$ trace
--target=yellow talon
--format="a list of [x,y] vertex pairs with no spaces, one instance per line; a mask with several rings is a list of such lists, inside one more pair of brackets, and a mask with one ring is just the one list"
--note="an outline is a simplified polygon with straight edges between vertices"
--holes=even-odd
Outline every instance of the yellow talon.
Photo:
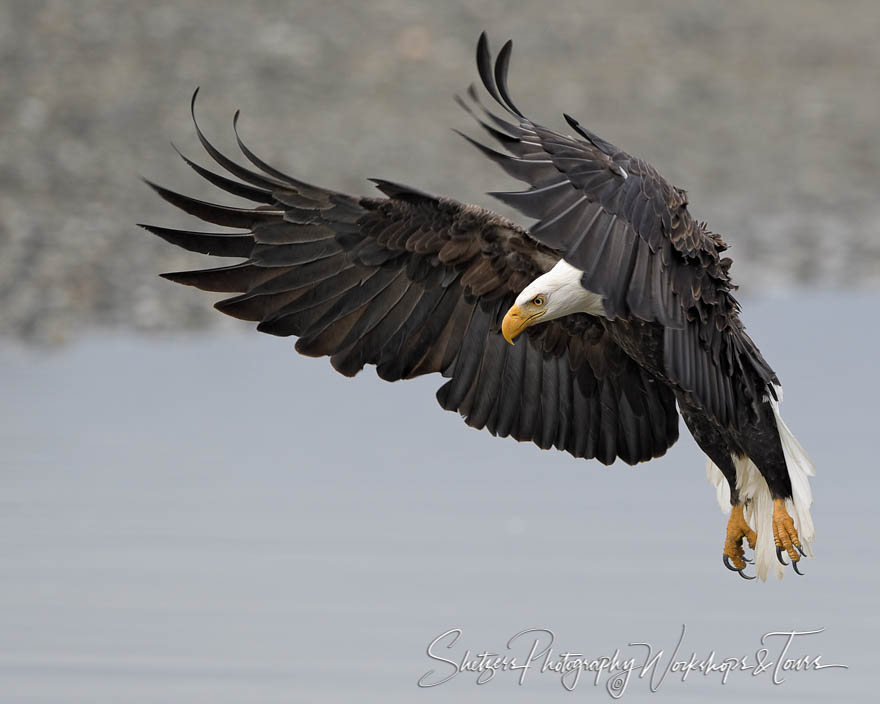
[[799,561],[801,556],[797,549],[801,544],[794,522],[785,507],[785,499],[774,499],[773,520],[774,540],[778,549],[785,550],[793,562]]
[[751,549],[755,547],[757,540],[756,532],[749,526],[744,517],[742,503],[732,506],[731,514],[727,526],[726,536],[724,544],[723,554],[729,557],[733,565],[739,570],[744,569],[746,564],[744,550],[741,539],[746,538]]

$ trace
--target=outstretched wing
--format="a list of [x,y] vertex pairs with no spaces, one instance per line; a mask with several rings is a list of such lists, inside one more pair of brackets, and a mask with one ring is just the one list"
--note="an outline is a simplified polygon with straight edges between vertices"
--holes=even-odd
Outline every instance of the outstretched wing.
[[582,139],[564,135],[530,121],[511,101],[506,84],[512,43],[503,45],[493,69],[486,36],[481,35],[477,51],[478,70],[486,90],[515,121],[500,118],[482,106],[472,85],[468,95],[486,118],[482,118],[462,100],[458,101],[509,154],[500,153],[464,136],[513,177],[531,185],[527,191],[490,194],[537,221],[528,232],[537,241],[560,252],[564,259],[584,272],[581,282],[586,289],[601,294],[607,317],[654,321],[665,327],[664,361],[668,377],[694,396],[703,407],[725,425],[736,420],[735,408],[757,404],[775,375],[743,331],[728,272],[731,261],[719,255],[727,248],[722,239],[694,220],[687,209],[687,194],[664,180],[649,164],[618,149],[565,115],[566,120]]
[[328,356],[336,370],[350,376],[372,363],[382,379],[397,380],[437,371],[449,379],[436,394],[443,408],[460,412],[469,425],[492,432],[609,463],[618,457],[631,464],[661,455],[678,438],[678,418],[671,390],[653,380],[622,352],[598,320],[584,315],[536,327],[517,346],[509,346],[498,333],[501,318],[520,290],[559,261],[556,252],[537,243],[521,228],[493,213],[385,181],[375,181],[387,198],[356,198],[300,182],[265,164],[238,139],[243,154],[258,170],[243,167],[218,151],[195,125],[205,150],[234,178],[213,172],[185,158],[188,164],[214,185],[258,204],[253,208],[235,208],[199,201],[150,184],[162,198],[204,221],[245,231],[207,233],[146,226],[149,231],[187,250],[246,260],[231,266],[163,275],[170,280],[208,290],[239,294],[215,304],[224,313],[258,323],[258,331],[299,337],[295,349],[309,356]]

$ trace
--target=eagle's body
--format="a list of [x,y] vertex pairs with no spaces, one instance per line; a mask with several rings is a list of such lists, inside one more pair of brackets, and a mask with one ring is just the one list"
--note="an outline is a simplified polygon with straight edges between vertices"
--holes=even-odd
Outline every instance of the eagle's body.
[[809,511],[809,461],[778,415],[777,378],[741,325],[723,240],[689,215],[685,192],[666,183],[649,164],[623,152],[565,117],[581,138],[563,135],[529,121],[512,103],[505,89],[510,43],[501,50],[493,75],[485,36],[476,52],[483,85],[512,118],[500,119],[473,100],[489,122],[477,120],[510,154],[499,153],[467,138],[509,174],[530,185],[524,192],[492,194],[537,221],[528,230],[494,213],[386,181],[375,181],[386,198],[355,198],[298,181],[266,165],[238,141],[257,172],[229,160],[197,132],[208,153],[238,181],[187,162],[214,185],[259,204],[251,210],[201,202],[154,186],[163,198],[207,222],[245,230],[239,233],[207,233],[147,228],[169,241],[196,252],[246,259],[232,266],[166,275],[171,280],[209,290],[239,294],[216,304],[223,313],[258,322],[259,331],[299,337],[296,350],[311,356],[329,356],[335,369],[349,376],[372,363],[381,377],[391,381],[437,371],[449,379],[437,393],[442,407],[459,412],[470,426],[611,464],[617,457],[632,464],[662,455],[678,439],[678,407],[694,437],[709,458],[709,472],[723,506],[733,507],[723,556],[744,574],[743,537],[755,548],[758,574],[764,579],[772,567],[781,575],[781,549],[796,563],[813,534]]

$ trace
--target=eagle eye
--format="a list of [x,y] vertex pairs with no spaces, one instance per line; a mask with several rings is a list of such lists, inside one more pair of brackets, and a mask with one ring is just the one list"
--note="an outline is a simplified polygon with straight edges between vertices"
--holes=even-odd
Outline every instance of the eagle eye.
[[541,295],[537,295],[532,299],[532,303],[537,306],[543,306],[545,302],[545,298]]

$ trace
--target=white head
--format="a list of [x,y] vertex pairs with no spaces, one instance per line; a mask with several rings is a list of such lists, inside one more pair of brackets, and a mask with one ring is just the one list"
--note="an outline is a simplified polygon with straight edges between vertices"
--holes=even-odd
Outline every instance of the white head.
[[545,322],[575,313],[581,312],[597,315],[604,315],[601,296],[585,289],[581,284],[582,271],[561,259],[551,270],[534,280],[518,296],[513,307],[508,311],[502,323],[502,334],[510,342],[527,327],[540,322]]

